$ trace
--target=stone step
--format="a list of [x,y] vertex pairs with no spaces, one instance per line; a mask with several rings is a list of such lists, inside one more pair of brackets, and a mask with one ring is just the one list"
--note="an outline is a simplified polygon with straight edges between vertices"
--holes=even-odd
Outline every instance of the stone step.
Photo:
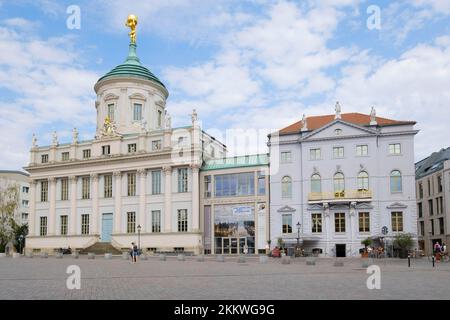
[[97,255],[103,255],[107,253],[110,253],[114,255],[119,255],[123,253],[121,251],[117,249],[109,243],[97,242],[91,246],[83,249],[78,253],[83,254],[93,253]]

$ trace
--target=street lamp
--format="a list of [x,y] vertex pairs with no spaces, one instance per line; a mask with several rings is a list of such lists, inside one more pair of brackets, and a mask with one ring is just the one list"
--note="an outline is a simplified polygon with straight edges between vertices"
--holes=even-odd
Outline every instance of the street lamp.
[[429,231],[430,245],[431,245],[430,248],[430,256],[433,256],[433,244],[432,235],[432,231]]
[[298,256],[298,252],[300,248],[299,244],[300,236],[300,231],[301,225],[299,221],[296,225],[297,227],[297,249],[296,247],[297,254]]
[[141,226],[139,225],[137,226],[138,236],[138,251],[140,251],[140,238]]
[[23,235],[20,235],[18,241],[19,239],[19,253],[22,254],[22,249],[24,237]]

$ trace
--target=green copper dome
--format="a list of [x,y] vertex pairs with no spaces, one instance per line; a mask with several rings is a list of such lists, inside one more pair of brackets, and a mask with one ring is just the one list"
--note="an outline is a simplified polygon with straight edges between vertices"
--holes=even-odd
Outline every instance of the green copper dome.
[[118,65],[109,72],[100,78],[97,83],[104,80],[122,77],[126,77],[139,78],[149,80],[155,82],[165,88],[164,84],[153,74],[145,67],[141,63],[139,59],[136,54],[136,44],[130,42],[128,56],[123,64]]

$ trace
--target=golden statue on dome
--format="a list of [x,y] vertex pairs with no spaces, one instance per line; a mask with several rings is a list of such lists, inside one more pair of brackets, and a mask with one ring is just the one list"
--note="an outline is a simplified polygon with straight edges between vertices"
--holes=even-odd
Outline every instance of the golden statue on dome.
[[136,43],[136,28],[138,21],[138,19],[136,15],[131,14],[129,15],[128,16],[125,25],[131,29],[131,30],[129,33],[131,43]]

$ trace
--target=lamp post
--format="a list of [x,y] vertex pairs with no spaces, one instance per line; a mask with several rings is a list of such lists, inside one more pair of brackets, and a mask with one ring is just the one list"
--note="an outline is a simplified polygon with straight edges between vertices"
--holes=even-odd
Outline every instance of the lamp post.
[[299,221],[296,225],[297,227],[297,243],[296,252],[297,250],[296,254],[298,252],[300,248],[299,244],[300,236],[300,231],[301,225]]
[[139,225],[137,226],[138,236],[138,251],[140,251],[140,238],[141,226]]
[[19,253],[22,254],[22,249],[24,237],[23,235],[20,235],[18,241],[19,239]]

